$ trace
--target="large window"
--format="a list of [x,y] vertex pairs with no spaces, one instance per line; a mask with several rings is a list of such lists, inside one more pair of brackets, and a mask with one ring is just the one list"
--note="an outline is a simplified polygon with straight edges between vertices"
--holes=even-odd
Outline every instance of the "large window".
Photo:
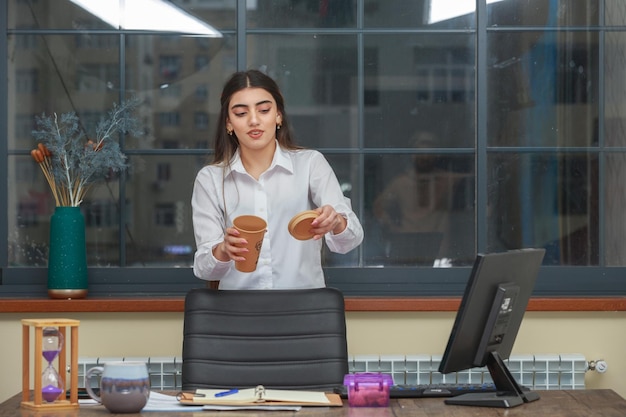
[[193,276],[191,267],[195,245],[191,222],[190,197],[195,174],[209,159],[223,82],[235,70],[259,67],[277,80],[285,96],[288,113],[300,144],[324,152],[366,230],[363,245],[347,255],[323,254],[328,285],[339,287],[348,295],[459,295],[476,253],[530,247],[548,249],[535,292],[541,295],[626,295],[626,247],[621,241],[626,232],[626,105],[626,4],[621,0],[334,0],[330,1],[244,0],[165,1],[194,22],[171,29],[155,25],[151,13],[144,13],[135,25],[130,6],[141,0],[107,0],[109,10],[126,5],[117,24],[93,8],[83,8],[71,0],[0,0],[0,79],[8,81],[0,85],[0,164],[9,181],[0,185],[0,259],[1,277],[0,294],[45,294],[49,221],[55,205],[44,178],[30,157],[35,114],[76,112],[89,131],[112,104],[134,96],[143,99],[138,111],[144,135],[120,138],[120,145],[129,158],[131,170],[91,190],[82,206],[86,220],[91,294],[181,294],[204,283]]

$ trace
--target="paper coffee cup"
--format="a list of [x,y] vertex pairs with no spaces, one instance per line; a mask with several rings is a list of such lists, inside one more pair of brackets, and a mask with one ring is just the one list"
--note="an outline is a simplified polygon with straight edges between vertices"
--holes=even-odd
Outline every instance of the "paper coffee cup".
[[235,262],[236,269],[241,272],[253,272],[256,268],[261,249],[264,236],[267,226],[267,224],[265,220],[259,217],[251,215],[245,215],[234,218],[233,225],[239,232],[241,237],[245,239],[249,244],[244,246],[248,249],[247,253],[241,255],[246,258],[245,261]]

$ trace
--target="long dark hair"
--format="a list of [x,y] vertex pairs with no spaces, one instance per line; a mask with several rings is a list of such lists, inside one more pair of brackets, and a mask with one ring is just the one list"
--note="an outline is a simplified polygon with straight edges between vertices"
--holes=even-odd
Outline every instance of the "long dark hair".
[[225,84],[220,98],[221,108],[215,136],[214,155],[213,164],[225,163],[229,163],[239,145],[238,140],[235,134],[228,135],[226,128],[226,121],[228,117],[229,104],[232,97],[235,93],[246,88],[262,88],[271,94],[277,106],[277,111],[281,115],[282,125],[276,132],[276,137],[279,145],[285,149],[301,149],[296,145],[292,136],[291,129],[288,118],[285,111],[284,99],[277,84],[273,79],[262,72],[257,70],[248,70],[234,73]]

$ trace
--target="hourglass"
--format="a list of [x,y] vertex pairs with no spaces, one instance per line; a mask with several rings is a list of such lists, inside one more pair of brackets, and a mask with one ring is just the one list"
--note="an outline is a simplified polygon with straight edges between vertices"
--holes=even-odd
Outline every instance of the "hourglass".
[[64,338],[61,332],[56,327],[43,327],[42,355],[48,363],[41,377],[42,381],[42,396],[45,401],[50,403],[56,400],[64,391],[64,384],[62,379],[53,366],[53,362],[60,352],[63,346]]
[[[35,409],[56,408],[78,408],[78,355],[77,346],[79,321],[66,319],[26,319],[21,321],[23,326],[23,358],[22,403],[22,407]],[[71,363],[69,369],[70,388],[68,401],[66,393],[66,386],[61,375],[66,369],[66,326],[71,328],[70,346],[71,350]],[[30,327],[34,327],[35,338],[34,353],[34,379],[33,400],[29,402],[30,396]],[[42,361],[46,365],[42,372]],[[53,366],[57,362],[57,369]]]

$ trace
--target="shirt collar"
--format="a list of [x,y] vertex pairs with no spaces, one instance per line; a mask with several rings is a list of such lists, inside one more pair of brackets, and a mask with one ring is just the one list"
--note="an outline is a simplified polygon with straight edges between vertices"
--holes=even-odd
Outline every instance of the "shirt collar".
[[[277,143],[275,153],[271,164],[267,171],[270,171],[279,167],[285,170],[290,173],[293,173],[293,164],[292,160],[289,156],[288,151],[284,149]],[[231,160],[230,165],[230,169],[227,176],[232,172],[246,173],[245,167],[243,165],[240,154],[239,148],[237,148],[235,154]]]

